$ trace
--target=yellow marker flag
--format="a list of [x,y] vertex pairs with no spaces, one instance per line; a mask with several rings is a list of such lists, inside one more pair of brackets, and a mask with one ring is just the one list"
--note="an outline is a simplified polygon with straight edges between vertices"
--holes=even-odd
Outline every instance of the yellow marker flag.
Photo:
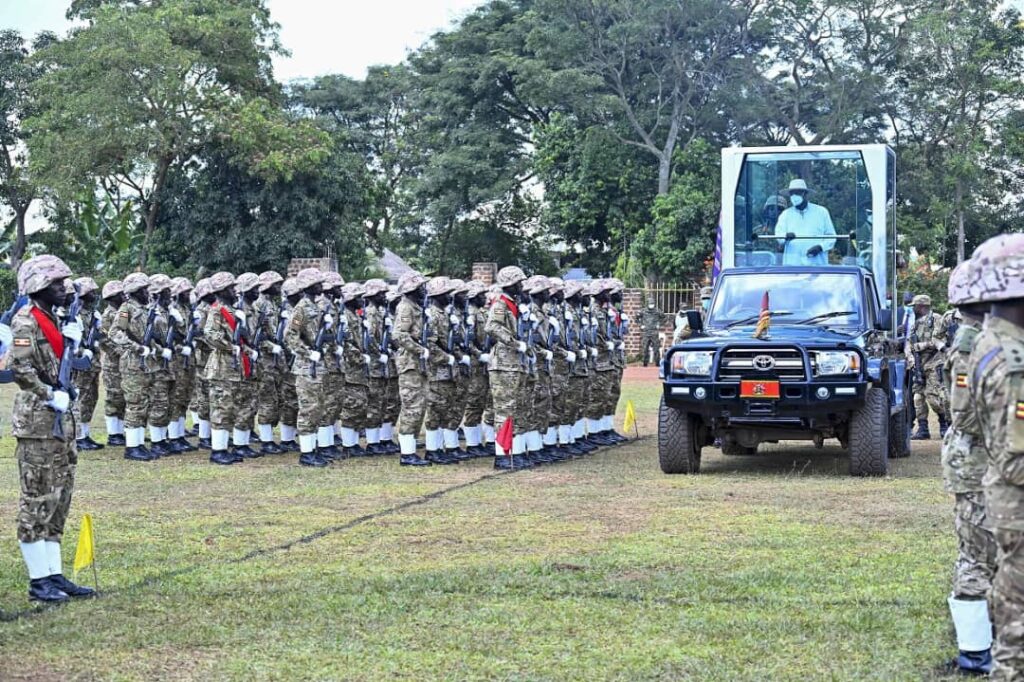
[[85,513],[82,518],[80,531],[74,561],[73,569],[76,576],[80,570],[93,565],[94,559],[94,538],[91,514]]
[[628,434],[630,430],[635,431],[638,437],[638,431],[636,425],[636,418],[634,406],[631,400],[627,401],[623,425],[623,431]]

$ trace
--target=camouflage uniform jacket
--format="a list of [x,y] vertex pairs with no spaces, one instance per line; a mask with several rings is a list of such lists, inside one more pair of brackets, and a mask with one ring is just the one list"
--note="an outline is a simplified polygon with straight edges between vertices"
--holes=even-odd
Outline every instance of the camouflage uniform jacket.
[[565,319],[566,336],[569,349],[577,352],[577,360],[573,369],[573,376],[582,377],[588,376],[590,364],[588,359],[582,355],[589,352],[589,316],[584,315],[583,306],[575,306],[566,302],[565,307],[566,314]]
[[911,335],[916,335],[916,344],[908,342],[907,347],[907,355],[911,365],[913,361],[913,354],[915,350],[919,353],[923,365],[922,369],[934,367],[941,363],[945,355],[942,351],[949,345],[946,339],[946,326],[943,317],[936,313],[931,312],[916,319],[911,330]]
[[396,378],[398,374],[397,363],[398,346],[395,340],[395,314],[388,308],[384,310],[384,326],[390,330],[388,336],[388,350],[389,355],[388,372],[389,377]]
[[338,347],[336,340],[339,325],[343,323],[344,311],[344,306],[337,303],[327,295],[322,294],[316,298],[316,304],[320,312],[321,319],[325,319],[329,315],[333,322],[330,332],[325,335],[321,354],[325,355],[324,366],[330,374],[344,374],[344,360],[337,357],[336,352]]
[[[44,404],[50,399],[51,390],[58,385],[59,359],[55,350],[49,343],[31,311],[40,308],[33,302],[22,307],[11,321],[13,340],[10,369],[20,390],[15,397],[12,419],[14,436],[18,438],[31,438],[40,439],[51,438],[56,413]],[[74,421],[70,407],[63,415],[64,433],[70,437],[75,434]],[[43,311],[58,329],[57,319]]]
[[276,359],[272,352],[273,346],[277,344],[276,336],[280,314],[280,309],[276,303],[265,296],[261,295],[252,305],[255,318],[250,321],[254,338],[259,331],[256,326],[261,317],[263,318],[262,325],[263,331],[262,340],[258,349],[260,356],[258,363],[259,371],[278,371],[283,365],[283,353]]
[[379,306],[369,302],[364,308],[363,319],[368,323],[365,352],[370,356],[371,360],[369,374],[372,379],[382,379],[385,375],[387,365],[380,362],[379,357],[388,351],[383,346],[385,330],[385,311]]
[[210,353],[205,370],[205,378],[209,381],[223,381],[238,382],[242,380],[242,373],[240,365],[236,365],[236,360],[233,350],[234,343],[233,332],[221,310],[226,308],[229,313],[234,312],[219,300],[211,304],[204,328],[204,336],[205,342],[210,349]]
[[[308,375],[311,371],[310,353],[314,350],[314,346],[322,323],[322,314],[318,305],[307,296],[303,296],[291,311],[285,333],[285,340],[289,351],[295,355],[295,361],[292,367],[293,375]],[[317,364],[318,371],[322,371],[325,361],[325,356]]]
[[175,325],[175,332],[172,349],[174,353],[171,363],[172,374],[176,377],[182,375],[185,371],[185,358],[181,353],[185,339],[188,334],[189,329],[193,322],[191,310],[186,306],[174,300],[171,305],[181,317],[184,323],[180,323],[172,317],[169,321]]
[[118,308],[108,304],[101,315],[100,330],[100,339],[97,345],[103,354],[103,365],[117,367],[119,360],[119,348],[110,337],[118,314]]
[[608,327],[611,333],[609,334],[610,338],[615,344],[615,350],[611,352],[611,361],[613,366],[618,369],[623,369],[625,366],[625,354],[624,345],[628,327],[628,318],[622,313],[620,309],[609,303],[606,309],[608,318]]
[[204,332],[206,324],[212,305],[204,301],[198,301],[195,311],[197,317],[194,322],[197,326],[197,331],[198,335],[195,339],[193,356],[198,375],[205,377],[205,368],[209,358],[210,352],[209,346],[205,343]]
[[347,329],[343,346],[343,351],[342,361],[346,383],[361,385],[367,385],[369,368],[364,360],[364,334],[363,319],[357,312],[346,305],[341,305],[341,316]]
[[641,331],[647,334],[656,333],[660,330],[664,318],[664,314],[656,308],[644,308],[640,314],[639,319],[639,323]]
[[607,343],[615,340],[609,334],[610,311],[593,299],[590,306],[589,313],[596,340],[597,358],[596,371],[609,371],[614,368],[613,360],[614,351],[608,351]]
[[553,332],[550,336],[551,341],[549,349],[553,352],[552,373],[561,376],[568,376],[572,368],[568,360],[568,352],[572,350],[569,346],[566,334],[567,330],[566,318],[568,306],[549,301],[544,308]]
[[[90,334],[93,327],[98,322],[102,325],[102,315],[94,308],[83,308],[80,319],[82,320],[83,328],[83,337],[81,346],[83,347]],[[98,339],[95,348],[90,349],[94,354],[89,368],[80,371],[76,370],[76,373],[85,374],[98,374],[101,370],[100,344]],[[97,335],[97,339],[102,338]]]
[[[149,313],[149,308],[133,298],[128,298],[119,308],[114,326],[111,335],[111,341],[120,349],[121,367],[122,372],[137,373],[141,371],[152,372],[155,367],[155,360],[152,355],[146,359],[144,363],[140,363],[139,359],[144,347],[142,341],[145,336]],[[154,349],[151,343],[150,348]]]
[[530,310],[530,321],[533,332],[532,345],[535,354],[537,371],[550,374],[547,370],[546,351],[552,351],[552,344],[549,336],[552,330],[551,321],[542,304],[532,303]]
[[470,341],[468,352],[472,360],[470,374],[485,373],[487,368],[480,363],[481,356],[490,352],[488,345],[488,335],[486,331],[487,317],[487,311],[486,307],[469,304],[467,308],[466,323],[469,327],[468,334]]
[[172,377],[173,358],[165,367],[165,362],[160,354],[165,345],[169,324],[173,321],[169,314],[169,309],[157,304],[152,337],[155,355],[153,359],[153,374],[156,379],[168,380]]
[[397,349],[397,369],[399,373],[420,370],[420,359],[424,348],[421,344],[423,325],[423,307],[409,296],[403,296],[399,301],[396,311],[393,330],[393,336]]
[[945,488],[950,493],[964,493],[981,491],[983,477],[987,467],[987,458],[977,420],[971,403],[969,367],[970,354],[976,338],[980,332],[980,328],[963,324],[958,330],[950,353],[947,359],[947,375],[953,378],[950,390],[951,426],[943,440],[942,454],[943,476]]
[[430,350],[428,380],[433,381],[452,381],[454,377],[454,368],[449,362],[449,357],[457,358],[458,353],[453,342],[452,350],[448,347],[449,333],[452,327],[450,316],[447,310],[431,303],[426,310],[428,327],[427,334],[427,346]]
[[975,343],[968,369],[974,409],[988,456],[988,467],[983,482],[990,520],[994,528],[1024,532],[1024,329],[1000,318],[989,317]]
[[525,372],[518,350],[517,324],[518,320],[506,301],[503,295],[494,301],[490,308],[485,326],[485,332],[493,341],[493,345],[490,355],[489,370],[513,372]]

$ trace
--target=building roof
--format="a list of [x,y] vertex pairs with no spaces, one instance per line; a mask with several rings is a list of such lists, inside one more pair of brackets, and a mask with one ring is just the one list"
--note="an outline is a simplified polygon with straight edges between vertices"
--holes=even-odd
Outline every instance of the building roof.
[[380,269],[384,271],[386,278],[389,282],[396,282],[402,274],[413,270],[413,268],[399,256],[389,249],[385,248],[382,255],[378,260],[378,265]]
[[562,277],[562,279],[567,281],[572,280],[591,280],[592,276],[583,268],[570,268]]

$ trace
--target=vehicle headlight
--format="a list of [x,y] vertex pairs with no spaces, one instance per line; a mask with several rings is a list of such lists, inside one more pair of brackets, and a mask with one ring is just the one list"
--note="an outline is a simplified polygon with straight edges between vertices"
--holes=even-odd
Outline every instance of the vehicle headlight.
[[672,355],[672,373],[698,376],[706,376],[710,374],[712,365],[713,351],[690,351],[676,353]]
[[838,375],[849,374],[858,372],[860,368],[860,356],[854,351],[823,351],[815,353],[815,374],[819,376]]

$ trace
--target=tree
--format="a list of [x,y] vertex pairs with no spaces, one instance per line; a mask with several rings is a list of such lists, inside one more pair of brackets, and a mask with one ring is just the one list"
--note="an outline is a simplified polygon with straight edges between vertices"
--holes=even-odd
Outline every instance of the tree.
[[31,52],[21,35],[15,30],[0,31],[0,198],[13,213],[14,236],[8,252],[13,270],[17,269],[26,251],[26,216],[31,205],[39,194],[39,189],[29,173],[26,148],[27,132],[23,125],[24,119],[32,113],[33,105],[31,86],[39,77],[41,69],[31,58],[32,53],[44,48],[56,40],[52,33],[41,33],[33,40]]
[[[48,68],[32,89],[40,103],[39,113],[29,120],[31,162],[40,179],[61,194],[73,196],[97,182],[113,201],[132,195],[145,228],[138,264],[145,267],[169,173],[193,157],[208,141],[218,137],[233,139],[237,150],[251,154],[258,169],[276,173],[284,163],[301,166],[314,161],[324,151],[307,129],[294,130],[276,102],[279,92],[271,77],[270,54],[280,51],[276,29],[262,0],[164,0],[146,3],[82,2],[75,7],[88,24],[72,30],[70,37],[41,51],[39,58]],[[269,140],[276,146],[267,150],[263,143]]]

